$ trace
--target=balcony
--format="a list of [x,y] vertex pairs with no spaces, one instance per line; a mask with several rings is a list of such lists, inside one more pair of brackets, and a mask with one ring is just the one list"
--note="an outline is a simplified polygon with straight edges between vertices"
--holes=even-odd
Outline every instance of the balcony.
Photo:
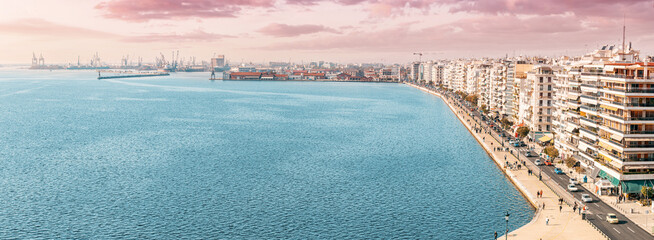
[[603,89],[625,93],[654,93],[654,88],[631,88],[627,89],[621,88],[617,88],[603,87]]
[[632,107],[654,107],[654,102],[643,103],[639,103],[632,102],[624,104],[625,106]]
[[644,77],[641,75],[642,76],[638,76],[619,74],[605,74],[603,73],[598,75],[605,77],[619,78],[624,79],[638,79],[645,80],[654,79],[654,76]]

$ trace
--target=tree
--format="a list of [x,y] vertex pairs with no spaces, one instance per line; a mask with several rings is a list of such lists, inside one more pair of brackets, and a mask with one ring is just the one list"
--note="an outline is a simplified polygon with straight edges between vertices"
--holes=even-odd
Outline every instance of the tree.
[[506,118],[503,118],[501,121],[502,126],[506,129],[512,126],[513,125],[513,121],[512,123],[509,119]]
[[571,168],[575,166],[577,161],[573,158],[571,157],[569,157],[564,160],[565,165],[569,168]]
[[641,194],[646,197],[651,199],[654,194],[654,189],[650,188],[652,187],[642,186],[641,190]]
[[482,112],[486,114],[489,111],[487,105],[483,104],[482,104],[480,108]]
[[517,133],[519,138],[522,139],[528,135],[530,131],[530,129],[528,127],[524,126],[520,127],[516,130],[516,134]]
[[[559,153],[557,149],[553,146],[547,146],[549,147],[545,147],[544,152],[552,159],[553,159],[559,156]],[[571,167],[570,165],[569,167]]]
[[478,95],[474,94],[470,95],[469,94],[466,98],[465,96],[465,100],[471,103],[475,106],[477,105],[478,99],[479,98]]

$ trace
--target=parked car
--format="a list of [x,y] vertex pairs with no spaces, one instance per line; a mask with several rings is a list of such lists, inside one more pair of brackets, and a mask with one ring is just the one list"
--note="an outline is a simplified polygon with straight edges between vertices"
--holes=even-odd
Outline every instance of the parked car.
[[551,161],[550,160],[546,160],[545,163],[545,165],[550,166],[552,166],[553,165]]
[[503,132],[502,134],[501,132],[500,137],[505,137],[506,136]]
[[527,157],[536,157],[537,155],[531,152],[532,151],[528,151],[523,154]]
[[581,196],[581,200],[586,203],[589,203],[593,201],[593,200],[590,196],[589,194],[582,194]]
[[578,184],[577,180],[574,178],[570,178],[569,180],[569,184],[573,184],[574,185]]
[[534,160],[536,161],[534,162],[536,166],[539,166],[544,164],[539,160],[541,159],[536,159],[538,160]]
[[577,189],[576,185],[572,184],[569,184],[568,187],[567,187],[570,192],[574,192],[578,191],[578,187]]
[[556,174],[563,174],[563,171],[559,168],[555,168],[554,171]]
[[608,213],[606,218],[607,222],[612,223],[610,224],[615,224],[619,223],[619,220],[616,215],[612,213]]
[[518,141],[514,142],[513,146],[516,147],[524,147],[527,145],[523,142],[521,141]]
[[509,141],[509,145],[510,143],[511,145],[516,144],[514,143],[518,140],[514,139],[510,139]]

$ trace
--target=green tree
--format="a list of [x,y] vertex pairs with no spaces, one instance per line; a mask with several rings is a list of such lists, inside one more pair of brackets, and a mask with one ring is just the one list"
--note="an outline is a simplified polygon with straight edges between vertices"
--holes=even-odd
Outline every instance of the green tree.
[[503,118],[501,121],[502,126],[506,129],[512,126],[513,125],[513,121],[512,123],[509,119],[506,118]]
[[652,198],[653,194],[654,196],[654,191],[651,187],[643,186],[642,186],[641,190],[641,194],[646,197],[648,198]]
[[577,161],[574,158],[570,157],[569,157],[564,160],[565,165],[570,168],[574,167],[574,164],[575,166]]
[[480,108],[482,112],[486,114],[489,111],[487,105],[483,104],[482,104]]
[[544,150],[545,154],[546,154],[552,159],[553,159],[559,156],[559,153],[557,149],[553,146],[547,146],[549,147],[545,147]]
[[469,94],[466,98],[465,96],[465,100],[469,102],[475,106],[477,105],[478,99],[479,98],[478,95],[474,94],[470,95]]
[[520,127],[516,130],[516,134],[517,133],[519,138],[522,139],[528,135],[530,131],[530,129],[528,127],[524,126]]

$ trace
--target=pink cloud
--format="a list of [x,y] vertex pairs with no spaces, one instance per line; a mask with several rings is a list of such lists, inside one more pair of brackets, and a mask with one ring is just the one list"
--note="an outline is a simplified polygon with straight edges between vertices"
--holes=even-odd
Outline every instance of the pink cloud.
[[257,31],[266,35],[278,37],[291,37],[315,33],[324,32],[335,33],[339,33],[337,30],[320,25],[290,25],[273,23],[262,28]]
[[[516,50],[555,51],[561,51],[567,49],[580,49],[586,44],[613,44],[619,37],[618,32],[621,22],[611,21],[602,22],[590,27],[573,15],[560,15],[532,16],[528,18],[522,18],[511,15],[496,16],[492,15],[482,15],[459,20],[453,23],[412,30],[407,27],[397,27],[374,31],[353,31],[347,34],[274,44],[263,47],[268,50],[300,50],[313,51],[317,50],[330,51],[336,50],[369,52],[455,51],[454,55],[472,52],[481,52],[485,53],[494,52],[501,54]],[[638,39],[646,39],[653,34],[647,30],[652,27],[647,23],[635,23],[628,29],[628,33],[640,33]]]
[[122,39],[127,42],[185,42],[189,41],[198,42],[210,42],[218,40],[225,38],[231,38],[234,36],[218,34],[209,33],[199,30],[191,32],[182,34],[153,34],[136,36],[128,37]]
[[147,21],[153,19],[168,19],[198,17],[214,18],[225,17],[233,17],[242,10],[243,7],[272,7],[276,0],[222,0],[218,1],[210,0],[116,0],[109,0],[104,2],[99,3],[95,8],[106,12],[104,17],[119,19],[129,21]]
[[64,37],[100,38],[117,37],[117,35],[105,32],[89,29],[70,26],[63,25],[39,19],[23,19],[11,22],[0,23],[0,33],[7,34],[16,34],[28,36],[44,36],[51,37],[55,36]]

